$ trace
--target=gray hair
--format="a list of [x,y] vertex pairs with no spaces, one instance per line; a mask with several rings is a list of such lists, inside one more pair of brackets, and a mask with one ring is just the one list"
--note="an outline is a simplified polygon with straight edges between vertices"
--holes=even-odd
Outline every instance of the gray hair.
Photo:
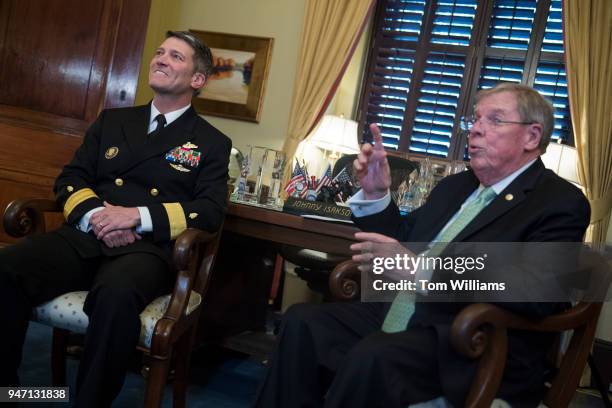
[[518,111],[522,122],[539,123],[542,127],[542,132],[539,147],[540,151],[544,153],[550,141],[554,126],[554,108],[551,102],[544,97],[537,91],[530,87],[525,85],[513,83],[501,83],[489,89],[479,91],[476,96],[476,105],[483,98],[495,94],[503,92],[511,92],[516,96]]

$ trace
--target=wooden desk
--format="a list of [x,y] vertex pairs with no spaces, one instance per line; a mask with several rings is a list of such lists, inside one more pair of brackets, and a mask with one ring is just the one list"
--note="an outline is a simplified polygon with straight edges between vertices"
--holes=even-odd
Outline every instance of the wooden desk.
[[262,208],[230,202],[225,222],[224,229],[239,234],[278,243],[338,254],[352,255],[349,246],[354,241],[354,233],[359,230],[353,225],[321,221],[303,218],[299,216]]

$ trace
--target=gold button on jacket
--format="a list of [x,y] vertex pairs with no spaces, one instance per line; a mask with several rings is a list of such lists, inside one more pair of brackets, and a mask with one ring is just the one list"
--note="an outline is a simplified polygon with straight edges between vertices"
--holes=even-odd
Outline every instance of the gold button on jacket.
[[117,178],[116,180],[115,178],[115,184],[118,186],[123,186],[124,183],[122,179],[121,178]]
[[158,196],[159,192],[156,188],[152,188],[150,191],[150,194],[153,196]]

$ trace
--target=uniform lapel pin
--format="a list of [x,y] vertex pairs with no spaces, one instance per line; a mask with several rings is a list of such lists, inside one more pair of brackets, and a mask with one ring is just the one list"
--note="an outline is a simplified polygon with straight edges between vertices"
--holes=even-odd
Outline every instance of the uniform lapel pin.
[[119,151],[118,147],[113,146],[108,148],[105,153],[105,158],[110,160],[111,159],[117,156],[117,155]]

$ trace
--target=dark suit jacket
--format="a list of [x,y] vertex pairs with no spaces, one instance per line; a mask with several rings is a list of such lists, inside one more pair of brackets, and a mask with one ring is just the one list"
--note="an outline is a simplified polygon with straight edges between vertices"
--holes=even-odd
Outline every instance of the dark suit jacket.
[[[589,222],[590,210],[588,202],[581,191],[543,166],[539,159],[521,174],[480,213],[453,241],[458,242],[581,242]],[[397,207],[393,203],[381,213],[366,217],[355,218],[357,225],[363,230],[379,232],[405,242],[430,242],[458,210],[466,199],[478,187],[479,182],[471,170],[443,179],[432,191],[426,203],[407,217],[400,217]],[[509,355],[502,385],[499,395],[516,406],[529,405],[541,397],[546,353],[554,340],[552,336],[509,332]],[[455,316],[466,303],[416,303],[415,312],[409,323],[409,327],[417,325],[433,326],[437,331],[441,380],[447,398],[456,406],[461,406],[476,366],[471,362],[458,356],[451,348],[449,340],[449,330]],[[531,318],[539,318],[559,311],[564,305],[548,303],[506,303],[501,306]],[[512,194],[512,200],[505,199],[508,194]]]
[[[104,110],[88,130],[81,145],[70,163],[66,165],[56,181],[54,189],[58,202],[63,209],[67,224],[58,231],[82,256],[111,255],[140,251],[156,253],[168,261],[172,242],[185,228],[192,227],[215,232],[221,223],[226,203],[229,155],[232,141],[199,116],[192,107],[153,137],[147,135],[151,104],[144,106]],[[91,234],[84,234],[73,227],[89,210],[103,205],[103,201],[116,205],[131,207],[146,206],[151,214],[154,232],[144,234],[142,240],[124,247],[108,248]]]

